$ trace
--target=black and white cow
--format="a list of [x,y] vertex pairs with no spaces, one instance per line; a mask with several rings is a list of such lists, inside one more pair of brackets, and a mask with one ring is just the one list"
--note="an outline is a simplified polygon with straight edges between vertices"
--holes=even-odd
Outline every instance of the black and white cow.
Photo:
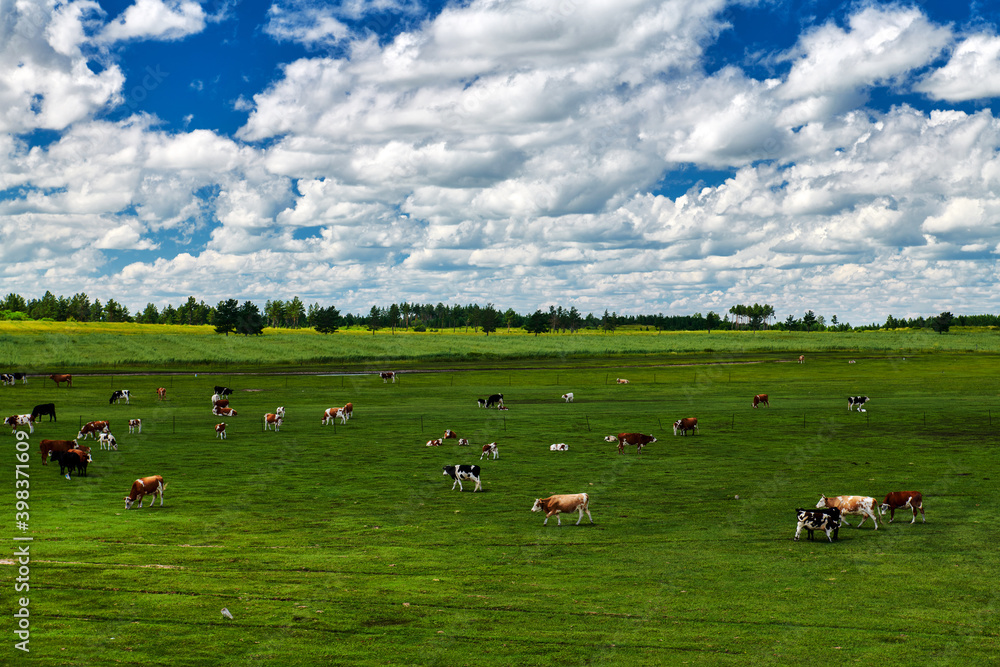
[[837,507],[821,509],[796,509],[798,522],[794,540],[798,541],[803,528],[807,529],[807,538],[813,541],[813,530],[822,530],[826,532],[829,541],[832,542],[834,538],[838,538],[839,528],[841,524],[841,512]]
[[14,377],[12,374],[8,374],[0,374],[0,381],[3,385],[8,386],[12,386],[14,383]]
[[493,394],[486,399],[485,407],[489,408],[494,406],[501,407],[503,406],[503,394]]
[[50,417],[49,421],[57,421],[55,407],[54,403],[47,403],[41,404],[35,406],[32,411],[31,416],[34,421],[39,421],[39,416],[47,415]]
[[15,381],[16,380],[21,380],[22,384],[26,384],[27,382],[27,374],[25,373],[13,373],[12,375]]
[[[222,386],[214,386],[214,393],[218,395],[221,399],[232,394],[233,390],[230,388]],[[218,400],[213,397],[213,401]]]
[[483,398],[479,398],[478,400],[477,398],[478,407],[483,408],[485,408],[487,399]]
[[447,465],[443,467],[443,474],[451,477],[454,481],[452,491],[457,484],[461,492],[463,490],[462,485],[462,481],[474,481],[476,485],[474,492],[481,489],[480,474],[480,467],[477,465]]
[[849,411],[857,407],[858,411],[862,411],[862,406],[867,403],[870,399],[866,396],[852,396],[848,398],[848,407]]
[[130,394],[129,390],[115,390],[109,400],[109,404],[115,403],[115,404],[119,403],[123,398],[128,405],[130,401]]

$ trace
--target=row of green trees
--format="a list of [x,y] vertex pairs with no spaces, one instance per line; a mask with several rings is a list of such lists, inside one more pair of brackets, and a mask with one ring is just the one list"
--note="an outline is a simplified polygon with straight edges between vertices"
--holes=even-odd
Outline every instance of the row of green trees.
[[678,315],[621,315],[605,310],[602,316],[580,313],[576,307],[554,306],[523,315],[511,309],[501,310],[493,304],[395,303],[385,306],[373,305],[367,314],[340,313],[335,307],[314,303],[308,306],[297,296],[289,300],[267,300],[262,312],[252,301],[223,300],[213,307],[191,296],[179,306],[168,305],[159,310],[152,302],[134,313],[111,298],[105,304],[83,293],[58,297],[48,291],[40,299],[28,299],[11,292],[0,303],[0,318],[69,321],[135,322],[155,324],[212,325],[221,333],[260,334],[265,327],[284,328],[311,327],[328,334],[342,327],[364,327],[374,332],[383,329],[432,330],[461,329],[490,334],[501,328],[526,330],[537,335],[548,332],[573,332],[583,329],[612,332],[621,327],[640,328],[664,331],[758,330],[764,328],[789,331],[840,331],[873,329],[928,328],[943,332],[953,326],[1000,326],[1000,315],[955,316],[948,312],[925,318],[897,319],[890,315],[883,324],[871,324],[854,327],[833,315],[829,320],[809,309],[800,318],[789,314],[784,321],[775,321],[776,311],[770,304],[734,305],[724,316],[711,310],[708,314]]

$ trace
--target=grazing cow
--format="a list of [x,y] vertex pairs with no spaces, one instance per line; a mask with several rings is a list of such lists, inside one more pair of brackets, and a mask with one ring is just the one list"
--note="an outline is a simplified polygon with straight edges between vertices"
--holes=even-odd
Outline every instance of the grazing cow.
[[890,519],[889,523],[893,522],[895,509],[910,508],[913,514],[911,524],[916,521],[918,509],[923,522],[926,522],[922,501],[922,492],[910,491],[902,492],[891,492],[885,496],[884,502],[880,505],[880,514],[883,515],[888,511],[890,512]]
[[485,407],[489,408],[494,406],[501,407],[503,406],[503,394],[493,394],[486,399]]
[[128,421],[129,433],[134,433],[141,434],[141,430],[142,426],[141,419],[131,419]]
[[70,474],[75,470],[79,471],[82,475],[87,476],[87,466],[92,459],[90,453],[77,449],[72,449],[62,452],[52,452],[52,459],[60,464],[60,474],[64,475],[67,479],[71,479]]
[[804,363],[804,355],[800,355],[797,362],[801,364]]
[[29,433],[33,433],[33,428],[34,420],[32,414],[22,414],[20,415],[13,415],[5,419],[4,423],[12,428],[12,434],[16,431],[16,426],[28,424],[29,429]]
[[126,510],[130,509],[136,499],[140,501],[138,507],[141,508],[144,496],[149,495],[153,496],[150,505],[152,507],[158,494],[160,501],[160,506],[163,507],[163,493],[167,485],[163,480],[162,476],[157,475],[138,479],[133,482],[128,496],[124,497]]
[[40,416],[47,415],[50,417],[49,421],[57,421],[56,416],[56,412],[54,403],[37,404],[32,410],[31,414],[33,421],[38,421]]
[[623,385],[625,384],[629,384],[629,380],[628,380],[624,378],[616,378],[616,383],[619,384]]
[[391,380],[394,384],[396,380],[396,376],[395,372],[389,371],[380,372],[380,377],[384,383],[388,383]]
[[235,409],[226,407],[213,408],[213,415],[218,416],[223,416],[234,417],[238,415],[237,411]]
[[264,417],[264,430],[268,430],[269,428],[273,426],[273,429],[276,433],[280,428],[282,421],[283,421],[281,417],[276,414],[272,413],[267,413]]
[[229,399],[221,399],[219,400],[213,401],[213,408],[222,408],[229,407],[230,403]]
[[457,444],[460,446],[467,446],[470,444],[468,440],[468,439],[463,438],[459,438]]
[[57,389],[62,382],[66,382],[68,387],[72,387],[72,374],[53,374],[48,377],[56,383]]
[[346,419],[350,419],[353,414],[353,403],[349,402],[342,408],[342,410]]
[[166,392],[166,388],[162,387],[160,387],[156,389],[157,397],[158,395],[158,400],[162,400],[161,401],[165,399]]
[[4,373],[5,374],[0,374],[0,382],[5,386],[14,386],[14,378],[12,374],[8,374]]
[[119,403],[121,399],[125,399],[127,404],[129,404],[130,398],[130,394],[129,390],[115,390],[109,400],[109,404],[115,404]]
[[573,402],[574,400],[574,395],[571,391],[570,393],[563,394],[561,397],[565,402]]
[[556,495],[541,499],[536,499],[530,511],[545,511],[545,520],[542,525],[547,525],[548,518],[553,515],[557,515],[557,525],[561,526],[560,513],[571,513],[575,511],[579,511],[579,517],[576,525],[580,524],[584,512],[586,512],[591,524],[594,524],[589,508],[589,497],[587,493],[571,494]]
[[858,411],[863,411],[861,406],[867,403],[870,399],[866,396],[849,396],[848,399],[848,407],[849,411],[857,407]]
[[89,452],[89,447],[79,447],[76,440],[54,440],[44,439],[40,441],[40,451],[42,455],[42,464],[47,466],[47,461],[50,454],[56,452],[64,452],[73,449],[80,449]]
[[620,433],[615,437],[618,444],[618,453],[623,453],[626,444],[637,446],[637,454],[641,452],[642,448],[647,444],[653,443],[657,441],[655,437],[638,433]]
[[25,373],[12,373],[14,380],[21,380],[23,385],[27,383],[27,374]]
[[688,431],[698,432],[698,422],[697,418],[683,418],[674,422],[673,427],[675,437],[679,431],[686,436]]
[[77,437],[79,439],[85,439],[92,436],[96,438],[98,433],[102,432],[106,433],[109,432],[109,421],[92,421],[83,425]]
[[116,439],[112,434],[108,433],[102,433],[99,437],[100,449],[116,450],[118,449]]
[[481,408],[485,408],[486,406],[487,399],[483,398],[478,398],[480,399],[477,399],[478,406]]
[[753,408],[757,408],[761,404],[766,407],[770,407],[769,406],[768,394],[759,394],[754,396],[753,401]]
[[221,386],[214,386],[214,393],[220,397],[218,398],[223,398],[232,394],[233,392],[232,388]]
[[340,416],[343,424],[346,424],[346,417],[340,413],[343,412],[341,408],[332,407],[325,410],[321,425],[326,425],[333,422],[336,417]]
[[433,440],[429,440],[426,444],[427,447],[440,446],[442,445],[443,441],[442,439],[431,439]]
[[452,430],[447,428],[442,437],[442,439],[457,439],[458,437],[456,433]]
[[565,443],[558,443],[550,445],[550,451],[568,451],[568,445]]
[[447,465],[443,467],[443,474],[451,477],[454,481],[452,491],[457,484],[461,492],[463,490],[462,481],[474,481],[476,485],[474,491],[481,490],[480,471],[479,465]]
[[498,449],[497,444],[495,442],[484,445],[482,449],[481,460],[486,456],[487,460],[492,453],[493,460],[494,459],[498,458]]
[[807,540],[814,541],[814,530],[824,530],[830,542],[835,538],[839,538],[839,528],[842,522],[840,510],[834,507],[832,508],[811,510],[807,509],[797,509],[797,529],[793,540],[798,541],[803,528],[807,529]]
[[215,430],[217,435],[220,439],[226,439],[226,423],[220,423],[215,426]]
[[876,531],[878,527],[878,517],[876,513],[876,501],[873,497],[853,496],[842,496],[831,497],[821,496],[816,508],[838,508],[842,516],[842,523],[851,526],[846,520],[846,515],[859,515],[863,517],[857,528],[861,527],[866,519],[870,517],[874,522]]

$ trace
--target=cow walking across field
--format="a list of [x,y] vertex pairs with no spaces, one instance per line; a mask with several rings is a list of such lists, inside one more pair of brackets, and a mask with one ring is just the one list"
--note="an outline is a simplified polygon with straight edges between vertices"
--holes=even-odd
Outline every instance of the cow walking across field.
[[913,517],[910,524],[915,523],[918,511],[919,510],[923,522],[927,522],[924,513],[922,496],[921,492],[913,491],[905,491],[903,492],[891,492],[885,496],[885,498],[879,509],[881,515],[885,515],[886,511],[890,512],[890,518],[889,523],[893,522],[895,509],[899,509],[908,508],[912,510]]
[[858,515],[863,517],[857,528],[861,527],[866,519],[870,517],[874,522],[876,531],[878,527],[878,516],[876,512],[876,501],[873,497],[855,496],[840,496],[830,497],[822,496],[816,506],[818,509],[829,508],[836,508],[840,510],[843,524],[850,525],[843,516],[848,515]]
[[65,382],[67,385],[67,387],[72,387],[72,374],[53,374],[48,377],[53,380],[58,388],[61,383]]
[[676,436],[680,430],[681,435],[686,436],[689,430],[694,433],[698,431],[698,422],[697,418],[683,418],[674,422],[673,427],[674,435]]
[[462,481],[475,481],[474,493],[481,489],[480,468],[478,465],[447,465],[443,467],[443,475],[451,477],[454,481],[452,491],[457,484],[461,492],[463,490]]
[[545,512],[545,519],[542,525],[547,525],[548,519],[554,514],[557,518],[557,525],[561,527],[560,513],[570,513],[578,511],[580,515],[575,525],[579,525],[585,511],[592,525],[594,523],[589,508],[589,496],[586,492],[578,494],[570,494],[554,495],[547,498],[540,498],[536,499],[531,509],[532,513],[540,511]]
[[830,542],[839,537],[839,528],[842,522],[840,510],[834,507],[830,508],[812,510],[806,509],[797,509],[797,527],[794,540],[798,541],[803,528],[807,529],[807,540],[815,540],[813,534],[815,530],[824,530]]

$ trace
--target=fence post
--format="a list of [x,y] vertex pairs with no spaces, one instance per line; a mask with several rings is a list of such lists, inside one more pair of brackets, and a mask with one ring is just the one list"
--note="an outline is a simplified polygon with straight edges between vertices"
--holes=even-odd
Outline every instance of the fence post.
[[422,434],[424,431],[423,421],[423,417],[421,414],[420,419],[420,428]]
[[589,416],[585,415],[587,426],[588,431],[592,431],[591,427],[589,423]]
[[176,415],[173,415],[172,420],[172,433],[176,434]]

